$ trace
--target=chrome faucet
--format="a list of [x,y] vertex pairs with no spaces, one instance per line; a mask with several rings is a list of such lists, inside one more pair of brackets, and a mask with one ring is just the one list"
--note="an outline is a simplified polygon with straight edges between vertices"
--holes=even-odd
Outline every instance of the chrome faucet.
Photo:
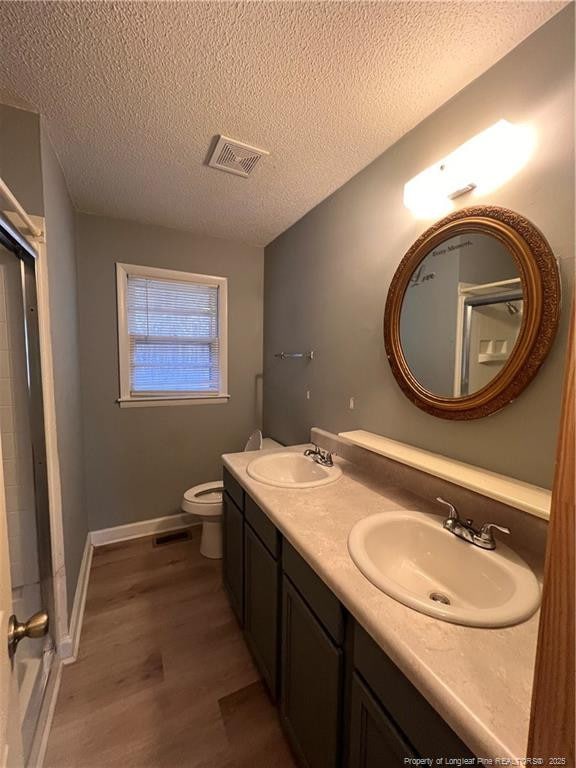
[[473,526],[473,520],[470,519],[462,520],[459,515],[454,505],[440,497],[437,497],[437,501],[447,506],[449,510],[449,514],[442,524],[444,528],[460,538],[478,547],[489,550],[494,550],[496,547],[496,541],[492,532],[495,529],[507,534],[511,533],[509,528],[492,523],[484,523],[478,531]]
[[320,465],[328,467],[333,467],[333,460],[332,455],[329,451],[321,449],[320,447],[315,444],[313,449],[306,449],[303,454],[308,457],[312,457],[313,461],[314,461]]

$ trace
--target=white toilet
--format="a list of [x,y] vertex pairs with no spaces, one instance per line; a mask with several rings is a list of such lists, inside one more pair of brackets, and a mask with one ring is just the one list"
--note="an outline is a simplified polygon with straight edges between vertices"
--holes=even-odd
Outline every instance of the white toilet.
[[[195,486],[187,490],[184,494],[181,505],[182,511],[196,516],[203,524],[200,548],[200,553],[204,556],[211,559],[222,559],[222,503],[223,485],[222,481],[215,481]],[[260,430],[256,430],[250,437],[245,446],[244,451],[255,451],[273,448],[282,448],[280,444],[269,438],[263,438]]]

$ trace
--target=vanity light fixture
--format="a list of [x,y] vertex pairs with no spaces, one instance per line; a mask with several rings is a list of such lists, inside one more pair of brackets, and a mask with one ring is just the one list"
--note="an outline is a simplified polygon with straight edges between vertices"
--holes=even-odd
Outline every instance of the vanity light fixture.
[[455,207],[452,201],[461,195],[473,191],[475,196],[484,195],[499,187],[515,175],[526,163],[532,154],[536,143],[534,130],[528,125],[514,124],[502,119],[466,142],[449,155],[420,173],[404,185],[404,205],[418,218],[436,218],[447,214]]

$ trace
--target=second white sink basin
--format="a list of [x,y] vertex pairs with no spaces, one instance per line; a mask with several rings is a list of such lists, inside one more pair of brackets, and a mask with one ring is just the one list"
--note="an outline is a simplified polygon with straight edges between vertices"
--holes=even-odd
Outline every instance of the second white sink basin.
[[304,488],[314,488],[332,483],[340,478],[342,472],[339,466],[327,467],[321,466],[302,453],[292,452],[275,452],[255,459],[248,464],[247,469],[248,475],[259,482],[278,487],[299,489]]
[[362,573],[377,587],[400,602],[420,612],[448,622],[479,627],[500,627],[516,624],[529,618],[539,607],[540,591],[538,582],[530,567],[508,547],[498,541],[497,550],[483,550],[458,538],[443,528],[441,519],[411,511],[376,514],[359,521],[350,532],[348,546],[351,557]]

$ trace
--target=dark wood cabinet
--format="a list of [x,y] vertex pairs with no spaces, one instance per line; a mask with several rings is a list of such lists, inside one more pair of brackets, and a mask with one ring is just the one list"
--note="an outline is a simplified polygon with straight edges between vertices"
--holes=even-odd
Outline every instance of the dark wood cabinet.
[[251,527],[253,531],[275,559],[278,560],[281,552],[281,537],[275,526],[270,520],[265,513],[250,496],[245,495],[245,520]]
[[305,560],[288,542],[284,541],[282,552],[282,563],[283,571],[302,596],[324,629],[330,636],[335,645],[340,646],[344,643],[345,625],[345,612],[339,600]]
[[228,494],[224,492],[223,497],[223,577],[224,585],[228,593],[232,609],[242,626],[244,622],[244,520],[242,512]]
[[374,695],[396,725],[398,731],[404,734],[418,756],[432,758],[473,758],[472,753],[442,718],[370,636],[358,623],[354,625],[354,668],[363,680],[367,682]]
[[248,523],[244,527],[244,627],[245,637],[264,681],[273,699],[277,699],[278,687],[279,604],[280,592],[280,573],[278,561],[272,556]]
[[349,756],[347,768],[400,768],[406,764],[404,759],[415,757],[415,753],[384,710],[375,699],[356,673],[352,677],[351,689],[350,714]]
[[232,499],[240,511],[244,513],[245,492],[243,488],[227,469],[224,466],[223,471],[223,479],[224,489],[230,499]]
[[294,750],[302,765],[308,768],[337,768],[340,763],[340,723],[343,659],[343,651],[335,645],[288,578],[282,577],[282,663],[281,688],[281,718]]

